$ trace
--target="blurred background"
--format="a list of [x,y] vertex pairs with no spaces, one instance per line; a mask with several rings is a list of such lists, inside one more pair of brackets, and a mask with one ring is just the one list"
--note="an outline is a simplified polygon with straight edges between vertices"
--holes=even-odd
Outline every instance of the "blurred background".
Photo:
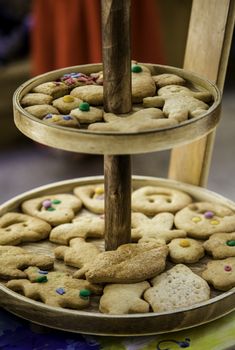
[[[18,194],[41,185],[61,180],[85,176],[90,176],[103,174],[103,158],[99,156],[65,152],[43,146],[28,139],[18,131],[13,122],[12,99],[13,94],[17,87],[32,76],[54,69],[79,64],[101,62],[100,0],[0,0],[0,158],[0,204]],[[132,58],[142,62],[148,62],[182,67],[192,0],[132,0]],[[226,80],[223,101],[223,111],[222,120],[218,128],[209,179],[208,188],[235,201],[235,163],[233,158],[235,150],[234,132],[235,128],[235,103],[234,99],[235,85],[235,46],[233,40]],[[133,174],[166,177],[169,155],[169,151],[133,156]]]

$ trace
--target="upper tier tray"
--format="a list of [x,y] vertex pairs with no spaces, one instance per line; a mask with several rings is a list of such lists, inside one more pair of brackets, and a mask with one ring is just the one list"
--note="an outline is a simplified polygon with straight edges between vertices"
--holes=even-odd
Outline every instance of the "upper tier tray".
[[213,96],[213,100],[208,110],[202,115],[187,120],[173,126],[135,132],[131,132],[127,130],[124,132],[102,131],[94,131],[83,128],[79,129],[75,129],[48,123],[43,120],[37,118],[29,113],[22,107],[20,102],[25,95],[38,85],[50,81],[55,81],[65,74],[73,72],[83,73],[87,75],[98,72],[102,70],[102,64],[89,64],[57,70],[38,76],[22,84],[16,91],[13,99],[15,124],[25,135],[34,140],[49,146],[69,151],[94,154],[131,154],[144,153],[173,148],[175,146],[185,144],[197,139],[207,134],[216,127],[220,116],[220,112],[221,94],[217,87],[211,82],[181,69],[172,67],[148,64],[142,64],[150,70],[152,75],[156,75],[166,73],[178,75],[186,80],[186,86],[194,90],[208,92]]

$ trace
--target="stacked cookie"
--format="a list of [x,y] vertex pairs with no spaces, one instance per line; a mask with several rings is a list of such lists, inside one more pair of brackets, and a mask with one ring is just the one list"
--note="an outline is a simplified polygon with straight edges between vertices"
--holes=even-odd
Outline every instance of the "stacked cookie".
[[103,110],[103,72],[97,72],[89,75],[74,72],[65,74],[54,81],[46,82],[36,86],[19,101],[26,112],[48,123],[66,127],[79,128],[84,128],[93,131],[124,132],[136,132],[174,126],[188,119],[200,116],[206,113],[209,107],[208,102],[212,102],[212,97],[210,93],[206,91],[200,91],[190,88],[190,84],[181,77],[177,75],[164,73],[165,74],[152,75],[150,70],[147,66],[133,62],[131,77],[133,107],[131,112],[120,117],[112,113],[105,113]]
[[[104,229],[104,184],[93,184],[75,187],[73,193],[54,194],[26,200],[21,206],[22,212],[9,212],[0,217],[0,258],[1,262],[0,275],[7,287],[28,297],[45,303],[52,306],[72,308],[77,309],[88,308],[91,302],[96,304],[101,313],[120,314],[171,311],[197,304],[209,299],[214,288],[220,291],[225,291],[235,286],[235,213],[230,209],[222,205],[208,202],[194,202],[190,195],[176,189],[157,186],[146,186],[135,189],[132,194],[132,242],[120,246],[116,251],[104,251],[103,245]],[[41,254],[34,254],[30,249],[29,242],[38,245]],[[42,244],[47,242],[50,248],[46,255]]]

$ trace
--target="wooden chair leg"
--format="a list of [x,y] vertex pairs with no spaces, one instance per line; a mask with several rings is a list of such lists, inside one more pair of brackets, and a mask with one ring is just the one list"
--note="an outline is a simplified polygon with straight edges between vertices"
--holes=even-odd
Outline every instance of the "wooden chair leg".
[[[223,90],[228,60],[232,38],[235,16],[235,0],[212,0],[208,1],[200,0],[194,0],[192,6],[190,22],[184,62],[184,69],[194,72],[217,83],[218,87]],[[173,179],[192,184],[202,186],[206,186],[207,182],[213,147],[215,135],[215,130],[212,133],[190,144],[173,149],[171,154],[168,177]]]

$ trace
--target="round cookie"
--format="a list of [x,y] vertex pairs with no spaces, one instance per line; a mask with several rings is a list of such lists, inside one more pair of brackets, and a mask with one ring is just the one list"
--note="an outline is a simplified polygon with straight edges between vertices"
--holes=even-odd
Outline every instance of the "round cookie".
[[206,251],[213,256],[214,259],[222,259],[230,257],[235,257],[235,232],[231,232],[233,233],[216,233],[210,236],[210,237],[203,245]]
[[71,115],[77,119],[80,123],[92,123],[103,120],[103,110],[93,107],[92,107],[86,102],[80,104],[79,108],[73,109],[70,114]]
[[70,94],[73,96],[78,98],[92,105],[102,105],[103,103],[103,86],[97,85],[86,85],[84,86],[80,86],[73,89]]
[[132,194],[132,207],[133,211],[141,212],[147,215],[153,216],[154,215],[161,212],[171,212],[173,213],[181,209],[187,205],[192,202],[191,197],[187,194],[181,191],[170,188],[165,187],[153,186],[145,186],[135,190]]
[[73,96],[69,95],[64,95],[64,96],[54,100],[52,104],[55,107],[63,114],[68,114],[75,108],[79,107],[79,106],[82,101],[82,100]]
[[50,105],[46,104],[42,104],[40,105],[35,105],[26,107],[25,110],[26,111],[36,117],[40,119],[43,119],[46,115],[51,114],[59,114],[59,111],[54,107]]
[[52,100],[53,100],[52,96],[42,93],[29,93],[24,96],[23,97],[20,102],[21,102],[21,105],[25,107],[29,106],[45,104],[51,104]]
[[206,202],[198,202],[190,204],[185,208],[176,213],[174,221],[175,225],[178,229],[182,229],[186,231],[188,236],[195,238],[202,239],[207,239],[211,235],[215,233],[223,232],[225,233],[235,231],[235,213],[230,209],[222,205]]
[[44,121],[49,123],[54,124],[61,126],[76,128],[80,127],[80,126],[76,118],[70,115],[63,115],[51,114],[47,114],[43,119]]
[[47,94],[52,96],[54,99],[62,96],[68,94],[69,90],[68,86],[62,82],[57,82],[57,81],[55,82],[49,82],[43,83],[33,88],[32,92],[41,93]]
[[187,238],[181,239],[183,238],[176,238],[171,241],[168,245],[169,249],[169,253],[171,260],[175,263],[195,263],[204,256],[204,250],[203,246],[201,242],[194,239]]

